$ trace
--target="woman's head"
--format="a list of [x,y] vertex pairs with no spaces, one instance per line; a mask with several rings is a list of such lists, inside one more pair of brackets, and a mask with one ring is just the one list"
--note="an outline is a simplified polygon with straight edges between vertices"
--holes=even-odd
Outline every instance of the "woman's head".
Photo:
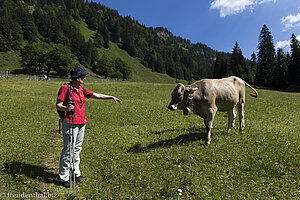
[[78,83],[83,84],[84,81],[86,76],[89,73],[86,71],[81,67],[76,67],[72,69],[70,73],[71,77],[70,78],[75,81],[80,82]]

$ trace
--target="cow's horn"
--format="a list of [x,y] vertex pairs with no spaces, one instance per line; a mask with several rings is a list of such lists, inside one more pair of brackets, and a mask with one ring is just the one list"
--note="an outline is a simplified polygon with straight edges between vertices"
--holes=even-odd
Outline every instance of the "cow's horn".
[[197,89],[198,91],[198,88],[188,88],[189,94],[193,94]]

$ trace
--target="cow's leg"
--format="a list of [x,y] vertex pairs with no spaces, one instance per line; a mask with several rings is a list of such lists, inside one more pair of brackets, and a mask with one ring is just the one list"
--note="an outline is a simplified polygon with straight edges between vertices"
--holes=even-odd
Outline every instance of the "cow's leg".
[[206,124],[207,138],[205,142],[205,143],[207,146],[210,145],[211,141],[211,130],[213,127],[213,122],[217,109],[215,108],[209,108],[208,111],[206,120]]
[[236,111],[234,107],[232,110],[228,111],[228,128],[227,132],[229,133],[234,126],[235,121],[236,117]]
[[241,101],[238,106],[239,112],[239,119],[240,125],[239,130],[240,134],[241,132],[242,134],[245,127],[244,112],[244,101]]

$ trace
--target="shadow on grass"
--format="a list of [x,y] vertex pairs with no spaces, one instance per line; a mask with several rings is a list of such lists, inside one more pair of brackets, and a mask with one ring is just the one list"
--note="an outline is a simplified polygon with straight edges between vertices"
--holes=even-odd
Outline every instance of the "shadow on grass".
[[[185,145],[195,141],[201,140],[205,140],[206,138],[206,130],[204,129],[197,129],[192,128],[188,129],[184,129],[189,133],[182,135],[181,135],[175,138],[164,140],[158,142],[152,143],[144,147],[142,147],[139,143],[131,147],[127,152],[141,153],[149,151],[153,149],[162,148],[168,148],[174,145]],[[172,129],[174,130],[170,130],[158,131],[152,133],[159,135],[163,135],[166,132],[171,132],[182,131],[182,129]]]
[[13,179],[15,179],[18,174],[23,174],[28,177],[33,179],[37,179],[45,183],[53,183],[57,185],[61,185],[60,181],[58,179],[58,175],[48,172],[49,169],[45,167],[28,164],[21,162],[7,162],[9,163],[4,163],[4,172],[12,176]]

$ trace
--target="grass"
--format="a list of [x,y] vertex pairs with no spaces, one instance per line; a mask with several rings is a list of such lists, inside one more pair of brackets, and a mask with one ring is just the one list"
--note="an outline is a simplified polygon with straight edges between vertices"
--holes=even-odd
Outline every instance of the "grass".
[[[205,132],[202,119],[194,115],[184,117],[181,111],[173,112],[167,110],[171,92],[175,85],[169,84],[102,82],[104,83],[88,82],[85,87],[99,93],[115,95],[123,100],[123,105],[116,105],[111,101],[87,100],[86,111],[88,120],[81,158],[81,171],[87,182],[76,185],[78,199],[299,199],[299,145],[300,93],[287,93],[265,90],[258,90],[260,97],[256,99],[247,96],[245,109],[246,129],[244,134],[238,134],[237,128],[230,134],[225,133],[227,122],[227,115],[219,112],[215,119],[211,146],[207,149],[204,145]],[[62,143],[62,136],[57,133],[58,125],[58,118],[55,108],[56,95],[62,82],[0,81],[1,90],[0,119],[1,126],[0,135],[0,193],[21,194],[48,193],[56,195],[57,199],[66,199],[70,191],[57,183],[58,164]]]

